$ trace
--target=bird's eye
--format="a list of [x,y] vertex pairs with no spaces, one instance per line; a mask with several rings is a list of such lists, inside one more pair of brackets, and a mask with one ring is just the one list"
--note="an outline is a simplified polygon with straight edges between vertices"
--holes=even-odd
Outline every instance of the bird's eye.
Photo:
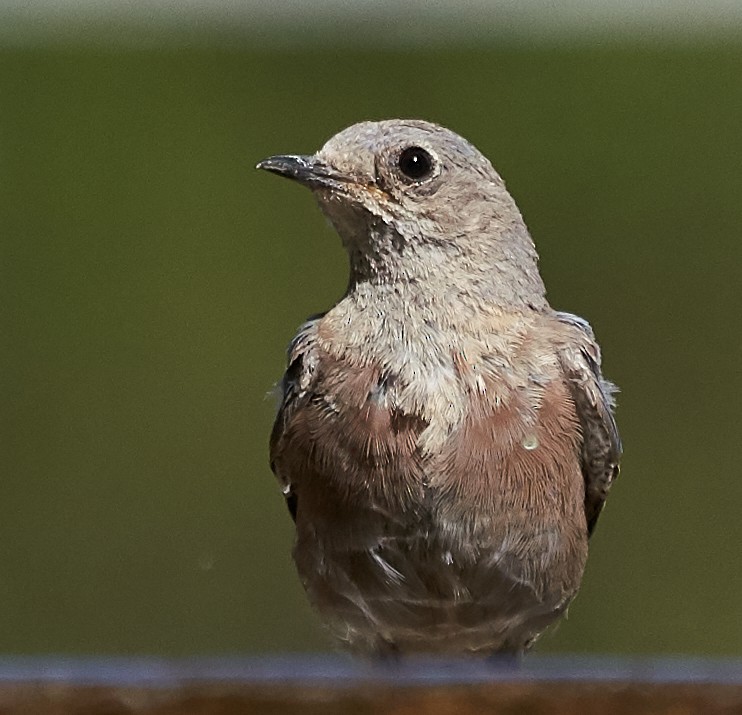
[[404,149],[400,154],[398,160],[398,167],[402,174],[407,178],[413,181],[419,181],[429,176],[433,169],[433,159],[429,153],[423,148],[417,146],[413,146]]

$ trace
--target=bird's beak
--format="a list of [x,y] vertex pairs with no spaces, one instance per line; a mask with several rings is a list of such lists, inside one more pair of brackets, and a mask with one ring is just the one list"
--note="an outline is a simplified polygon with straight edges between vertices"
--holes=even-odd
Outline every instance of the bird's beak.
[[256,168],[278,174],[312,187],[318,187],[339,188],[339,185],[347,181],[346,177],[313,156],[301,155],[276,155],[263,160],[257,164]]

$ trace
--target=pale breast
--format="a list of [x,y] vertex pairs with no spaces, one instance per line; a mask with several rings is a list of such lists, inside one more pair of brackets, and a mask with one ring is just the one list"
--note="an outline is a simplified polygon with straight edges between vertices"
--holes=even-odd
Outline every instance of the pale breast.
[[[411,649],[497,650],[521,648],[564,610],[578,588],[586,554],[583,484],[579,464],[579,429],[573,404],[552,354],[520,324],[508,335],[483,340],[475,334],[457,342],[435,335],[433,354],[413,351],[397,362],[370,357],[377,351],[332,341],[332,325],[320,322],[312,349],[312,379],[304,397],[286,423],[276,459],[278,470],[287,476],[298,499],[296,561],[308,595],[325,616],[338,637],[362,649],[382,648],[384,643]],[[518,354],[519,369],[510,369],[503,343]]]

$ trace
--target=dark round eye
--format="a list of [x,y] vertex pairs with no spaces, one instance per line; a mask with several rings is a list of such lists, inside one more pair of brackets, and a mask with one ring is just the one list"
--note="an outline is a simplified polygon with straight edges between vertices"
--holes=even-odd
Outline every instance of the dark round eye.
[[398,163],[399,169],[404,176],[414,181],[418,181],[425,178],[432,172],[433,166],[433,159],[427,151],[417,145],[403,149],[399,156]]

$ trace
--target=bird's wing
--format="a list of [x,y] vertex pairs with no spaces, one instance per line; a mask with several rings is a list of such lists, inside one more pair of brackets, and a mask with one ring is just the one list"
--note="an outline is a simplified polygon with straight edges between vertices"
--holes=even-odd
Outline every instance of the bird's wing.
[[297,496],[287,475],[282,473],[277,464],[277,456],[281,449],[285,428],[293,412],[306,397],[316,368],[316,359],[313,349],[313,340],[317,322],[321,316],[315,316],[303,324],[289,346],[287,353],[287,369],[277,388],[280,402],[270,439],[270,454],[271,468],[280,483],[291,516],[296,522],[297,506]]
[[578,339],[566,341],[560,345],[560,359],[575,403],[583,434],[582,449],[582,469],[585,481],[585,511],[589,535],[593,531],[613,481],[618,476],[622,445],[613,414],[615,406],[614,395],[618,388],[602,377],[600,350],[589,323],[578,316],[560,312],[555,315],[559,321],[576,329],[573,334]]

